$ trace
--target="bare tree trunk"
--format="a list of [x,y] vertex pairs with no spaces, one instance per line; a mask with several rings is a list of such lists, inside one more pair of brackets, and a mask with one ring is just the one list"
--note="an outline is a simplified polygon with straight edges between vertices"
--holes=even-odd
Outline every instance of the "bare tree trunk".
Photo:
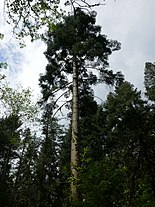
[[76,202],[78,198],[77,188],[78,170],[77,172],[78,160],[78,145],[79,127],[79,119],[78,94],[78,73],[76,65],[75,58],[73,61],[73,87],[72,104],[72,131],[71,148],[71,173],[72,177],[71,188],[71,202],[74,203]]

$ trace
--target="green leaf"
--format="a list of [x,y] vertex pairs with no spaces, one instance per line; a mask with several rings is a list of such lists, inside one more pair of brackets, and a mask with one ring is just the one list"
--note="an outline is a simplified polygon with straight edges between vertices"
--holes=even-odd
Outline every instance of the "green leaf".
[[0,39],[3,39],[4,38],[4,34],[0,33]]
[[0,62],[0,68],[7,69],[8,65],[6,62]]

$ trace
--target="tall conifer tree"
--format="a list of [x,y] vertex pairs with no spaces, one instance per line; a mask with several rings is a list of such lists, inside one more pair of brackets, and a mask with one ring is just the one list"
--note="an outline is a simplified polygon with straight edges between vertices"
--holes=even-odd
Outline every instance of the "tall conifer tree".
[[[45,54],[49,62],[47,66],[45,75],[42,75],[40,79],[40,84],[42,88],[43,95],[44,101],[50,100],[54,100],[56,91],[60,90],[64,90],[65,94],[72,92],[72,128],[71,151],[71,172],[72,176],[71,191],[71,198],[74,203],[77,199],[77,186],[76,184],[78,176],[78,170],[77,172],[78,162],[78,150],[79,128],[78,124],[79,114],[79,97],[80,91],[85,91],[89,90],[91,86],[103,81],[104,82],[108,82],[109,84],[113,84],[115,78],[120,76],[117,74],[113,74],[113,72],[106,69],[109,66],[108,61],[109,54],[110,56],[113,51],[120,49],[120,44],[116,41],[108,40],[106,36],[101,34],[101,27],[95,25],[95,21],[96,21],[94,12],[92,13],[85,13],[79,9],[76,9],[73,14],[66,16],[63,21],[53,26],[52,31],[49,31],[47,35],[47,49]],[[72,79],[71,84],[68,79],[68,78],[71,73]]]

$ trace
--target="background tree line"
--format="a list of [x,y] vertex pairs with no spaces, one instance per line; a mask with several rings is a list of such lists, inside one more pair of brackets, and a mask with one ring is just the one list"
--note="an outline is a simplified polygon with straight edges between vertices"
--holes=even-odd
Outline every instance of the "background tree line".
[[[42,96],[36,107],[31,102],[30,90],[13,89],[3,82],[4,77],[1,78],[1,106],[5,109],[0,118],[0,181],[1,191],[0,198],[1,206],[33,207],[60,206],[105,206],[109,207],[118,206],[122,207],[155,206],[154,155],[154,99],[154,74],[155,68],[154,63],[146,63],[145,72],[145,96],[130,83],[125,80],[121,72],[114,73],[109,67],[108,59],[111,53],[120,49],[120,43],[115,40],[110,40],[101,33],[101,27],[95,24],[96,20],[96,14],[73,6],[74,12],[64,16],[59,22],[50,24],[48,31],[43,37],[48,47],[44,54],[48,60],[45,73],[41,75],[39,80]],[[110,93],[102,105],[96,102],[92,86],[102,82],[114,87],[114,92]],[[66,129],[58,122],[57,113],[64,105],[67,109],[70,122]],[[28,28],[33,35],[32,25],[27,23]],[[49,8],[41,0],[44,11]],[[60,99],[66,100],[63,105],[58,104]],[[14,4],[16,9],[20,8],[20,4]],[[37,7],[32,6],[33,10],[37,13]],[[81,1],[86,5],[86,1]],[[41,113],[41,118],[37,115]]]

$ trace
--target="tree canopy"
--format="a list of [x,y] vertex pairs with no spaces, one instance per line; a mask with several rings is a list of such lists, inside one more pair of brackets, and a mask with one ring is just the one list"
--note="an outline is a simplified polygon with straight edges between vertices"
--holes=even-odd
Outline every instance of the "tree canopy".
[[[85,13],[79,8],[77,8],[72,15],[65,16],[63,21],[55,25],[53,30],[47,33],[47,50],[45,53],[49,63],[46,68],[46,73],[40,77],[40,86],[42,87],[43,101],[50,101],[55,109],[58,98],[56,98],[56,92],[62,90],[60,97],[69,98],[70,93],[72,93],[72,128],[71,151],[71,169],[72,179],[74,183],[71,187],[71,189],[73,200],[77,196],[76,183],[78,179],[78,173],[77,169],[79,161],[78,154],[78,144],[80,136],[79,119],[79,115],[80,103],[83,97],[93,93],[91,86],[101,82],[105,82],[111,85],[118,81],[123,81],[123,76],[119,73],[115,74],[106,68],[109,66],[108,59],[112,52],[120,49],[120,43],[112,40],[108,40],[106,36],[101,34],[101,27],[96,25],[95,26],[96,16],[92,13]],[[71,81],[69,81],[69,75],[73,75]]]
[[17,38],[21,40],[22,41],[25,36],[30,36],[32,41],[38,38],[43,38],[44,34],[43,30],[51,28],[53,24],[54,23],[61,19],[62,17],[66,12],[64,7],[68,6],[72,7],[71,8],[72,11],[78,7],[88,11],[93,9],[92,8],[100,5],[104,5],[104,0],[103,1],[103,3],[99,1],[96,1],[92,3],[88,2],[90,1],[82,0],[67,0],[63,1],[59,0],[37,0],[39,1],[31,0],[26,1],[22,0],[21,1],[15,0],[4,0],[4,10],[6,15],[5,16],[6,21],[13,26],[13,32]]
[[[5,0],[9,20],[14,24],[14,31],[22,40],[25,35],[30,35],[33,40],[38,37],[38,30],[45,26],[47,30],[43,38],[47,46],[45,53],[48,63],[45,69],[45,73],[40,75],[39,84],[41,88],[41,98],[36,104],[31,101],[31,89],[13,88],[5,80],[6,76],[0,73],[0,105],[1,109],[0,120],[0,206],[9,207],[13,206],[18,207],[117,207],[155,207],[155,108],[154,83],[155,63],[146,62],[144,73],[145,95],[125,79],[121,72],[114,73],[109,67],[109,57],[115,51],[119,50],[121,45],[118,41],[109,39],[106,35],[102,34],[101,26],[96,25],[96,13],[91,11],[92,8],[99,5],[97,1],[90,5],[86,0],[65,1],[65,4],[72,7],[72,12],[67,14],[58,9],[60,2],[56,0],[52,1],[48,0],[29,1]],[[104,94],[105,84],[110,85],[113,89],[99,105],[96,99],[96,94],[92,88],[98,84],[102,85]],[[59,119],[64,106],[69,122],[64,126]],[[0,68],[7,68],[7,63],[0,63]],[[1,33],[0,38],[4,37]]]

